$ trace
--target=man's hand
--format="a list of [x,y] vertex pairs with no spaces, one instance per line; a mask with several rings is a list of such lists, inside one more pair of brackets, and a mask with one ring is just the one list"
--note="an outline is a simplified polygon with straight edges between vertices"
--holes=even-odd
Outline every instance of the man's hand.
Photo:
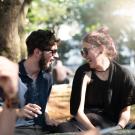
[[41,107],[35,104],[32,104],[30,103],[26,105],[21,109],[18,109],[17,112],[17,116],[20,118],[26,118],[33,119],[35,117],[39,117],[37,116],[42,114],[43,113],[39,110],[41,110]]

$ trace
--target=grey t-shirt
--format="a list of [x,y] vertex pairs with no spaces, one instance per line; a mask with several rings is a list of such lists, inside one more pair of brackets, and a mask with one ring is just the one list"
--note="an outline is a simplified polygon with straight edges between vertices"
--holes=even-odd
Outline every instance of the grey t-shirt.
[[[24,107],[25,103],[25,99],[24,96],[27,90],[27,88],[26,84],[21,81],[21,79],[19,79],[19,89],[18,93],[19,99],[19,104],[20,108]],[[25,120],[25,118],[18,118],[16,122],[16,127],[23,126],[29,126],[34,124],[34,123],[33,119],[29,120]]]

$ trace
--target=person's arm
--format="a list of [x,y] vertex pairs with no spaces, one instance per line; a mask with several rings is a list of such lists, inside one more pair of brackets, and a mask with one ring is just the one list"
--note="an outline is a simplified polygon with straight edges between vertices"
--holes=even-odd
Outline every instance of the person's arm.
[[14,135],[14,130],[16,118],[16,114],[14,109],[10,109],[5,106],[4,105],[2,112],[0,114],[0,135]]
[[83,81],[81,95],[81,99],[78,111],[76,116],[75,117],[80,123],[84,125],[84,126],[87,130],[91,129],[95,129],[94,125],[93,125],[85,114],[84,111],[85,97],[87,84],[90,82],[90,78],[86,75],[85,74]]
[[118,124],[121,128],[124,128],[126,126],[130,119],[130,112],[131,106],[128,106],[124,108],[121,112]]
[[1,87],[3,92],[5,96],[4,95],[5,101],[3,107],[0,107],[0,135],[13,135],[14,131],[14,127],[16,118],[16,114],[14,108],[14,99],[16,99],[16,97],[18,89],[17,90],[18,82],[18,65],[16,64],[4,57],[0,57],[0,87]]

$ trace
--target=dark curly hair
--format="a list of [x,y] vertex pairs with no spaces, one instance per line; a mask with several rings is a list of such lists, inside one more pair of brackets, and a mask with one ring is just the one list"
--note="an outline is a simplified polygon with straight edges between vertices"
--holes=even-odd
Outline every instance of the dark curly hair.
[[37,48],[41,50],[42,52],[44,49],[48,49],[56,43],[59,45],[60,40],[56,38],[55,33],[50,30],[36,30],[38,31],[33,31],[28,37],[26,40],[26,43],[28,52],[28,56],[32,55],[34,51],[35,48]]

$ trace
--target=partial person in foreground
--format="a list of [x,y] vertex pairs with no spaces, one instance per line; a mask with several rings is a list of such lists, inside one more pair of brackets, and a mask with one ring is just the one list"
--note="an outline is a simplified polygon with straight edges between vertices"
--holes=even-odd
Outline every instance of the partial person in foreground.
[[114,60],[117,56],[117,52],[115,44],[108,32],[108,27],[103,27],[100,29],[87,34],[83,39],[83,43],[81,53],[83,57],[86,61],[86,63],[79,67],[76,72],[74,77],[71,95],[70,104],[70,111],[73,117],[69,122],[62,123],[58,127],[58,132],[77,132],[91,130],[95,130],[98,128],[103,129],[111,127],[117,127],[114,129],[124,129],[128,123],[130,119],[130,111],[131,107],[135,102],[135,85],[133,76],[127,69],[123,67]]
[[16,115],[14,107],[18,104],[17,100],[18,84],[18,65],[12,62],[6,58],[1,56],[0,57],[0,95],[3,95],[4,100],[3,109],[0,108],[0,135],[14,135],[14,130],[16,118]]

